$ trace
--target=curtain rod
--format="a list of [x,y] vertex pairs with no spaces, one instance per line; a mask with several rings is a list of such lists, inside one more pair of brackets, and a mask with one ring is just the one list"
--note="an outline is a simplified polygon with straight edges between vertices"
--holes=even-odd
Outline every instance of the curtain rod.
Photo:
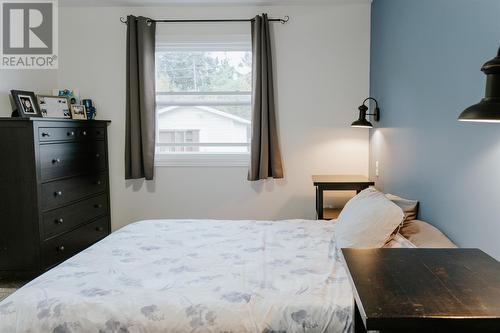
[[[194,22],[200,22],[198,23],[205,22],[251,22],[255,20],[252,18],[250,19],[151,19],[149,20],[158,23],[173,23]],[[289,17],[288,15],[281,18],[272,18],[268,19],[268,21],[275,22],[279,22],[283,24],[287,23],[289,21]],[[120,17],[120,21],[123,23],[127,23],[127,19],[123,17]]]

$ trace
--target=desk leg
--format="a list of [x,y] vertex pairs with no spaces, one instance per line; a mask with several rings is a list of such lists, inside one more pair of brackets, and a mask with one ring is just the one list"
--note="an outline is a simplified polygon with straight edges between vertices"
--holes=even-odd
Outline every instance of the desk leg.
[[354,301],[354,333],[367,333],[367,331],[365,327],[362,319],[357,305],[355,299]]
[[316,202],[317,218],[318,220],[322,220],[323,218],[323,190],[318,187],[316,189]]
[[319,215],[318,200],[318,190],[319,192],[317,185],[315,188],[315,205],[316,217],[317,219]]

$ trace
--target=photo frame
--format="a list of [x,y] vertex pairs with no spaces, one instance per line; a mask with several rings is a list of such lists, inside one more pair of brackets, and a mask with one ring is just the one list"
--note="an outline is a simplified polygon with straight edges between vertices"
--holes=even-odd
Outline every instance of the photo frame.
[[87,120],[87,118],[86,109],[84,105],[70,105],[70,107],[72,119],[78,119]]
[[54,96],[48,95],[38,95],[38,104],[40,112],[43,117],[62,118],[71,118],[70,103],[67,97]]
[[17,109],[13,112],[13,116],[16,116],[24,118],[37,117],[41,117],[42,115],[38,105],[36,96],[34,92],[29,91],[15,90],[11,90],[11,94],[13,98],[15,105]]

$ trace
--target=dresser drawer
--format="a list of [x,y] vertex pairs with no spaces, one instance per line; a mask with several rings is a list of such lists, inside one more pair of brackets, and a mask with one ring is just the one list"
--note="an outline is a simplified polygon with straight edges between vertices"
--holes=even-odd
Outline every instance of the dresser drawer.
[[87,172],[87,171],[104,170],[106,166],[105,155],[105,147],[103,141],[93,141],[87,143],[83,142],[50,144],[40,145],[40,169],[42,181],[63,177],[71,176]]
[[107,187],[107,178],[104,173],[99,175],[83,176],[41,184],[41,200],[42,202],[41,207],[43,211],[60,207],[73,201],[102,192],[106,191]]
[[105,138],[105,129],[98,127],[86,127],[78,129],[77,134],[78,138],[82,140],[101,140]]
[[103,194],[98,196],[83,200],[74,204],[50,211],[42,214],[43,234],[43,239],[47,239],[70,230],[90,220],[107,213],[107,194]]
[[38,130],[38,137],[40,142],[61,141],[88,140],[97,140],[105,138],[105,129],[101,127],[39,127]]
[[49,268],[57,264],[90,246],[108,235],[110,231],[109,226],[108,218],[104,217],[83,226],[70,232],[43,242],[42,245],[42,259],[44,267]]
[[38,130],[38,137],[40,142],[56,141],[67,140],[76,140],[78,132],[77,132],[76,128],[64,127],[39,127]]

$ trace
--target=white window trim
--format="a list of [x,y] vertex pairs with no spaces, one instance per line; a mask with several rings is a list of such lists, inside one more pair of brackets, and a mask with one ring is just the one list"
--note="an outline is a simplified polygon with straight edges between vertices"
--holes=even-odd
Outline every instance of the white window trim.
[[249,165],[250,153],[164,153],[162,154],[155,154],[155,166],[158,167],[248,167]]

